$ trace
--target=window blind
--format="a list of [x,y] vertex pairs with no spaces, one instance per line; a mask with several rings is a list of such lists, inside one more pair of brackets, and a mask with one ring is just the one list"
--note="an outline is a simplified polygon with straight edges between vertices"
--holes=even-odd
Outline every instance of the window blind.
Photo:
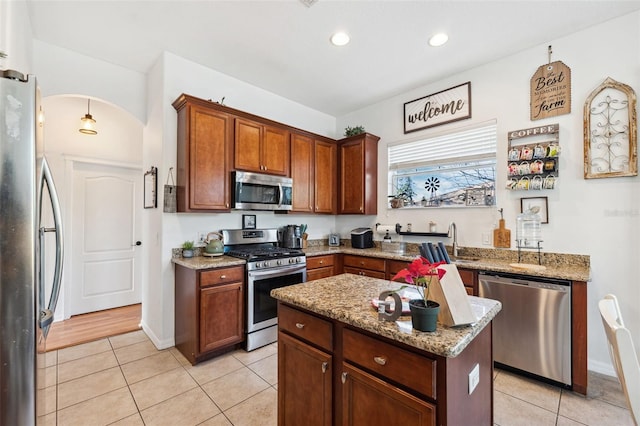
[[424,167],[430,165],[466,161],[470,161],[495,158],[496,154],[496,141],[497,135],[496,122],[492,121],[470,129],[460,130],[419,140],[390,145],[388,149],[389,166],[390,170]]

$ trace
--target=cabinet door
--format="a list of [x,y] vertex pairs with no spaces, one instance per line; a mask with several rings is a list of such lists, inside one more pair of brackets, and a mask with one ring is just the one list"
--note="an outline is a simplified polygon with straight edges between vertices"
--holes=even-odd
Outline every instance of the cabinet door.
[[337,146],[333,143],[321,141],[315,141],[315,213],[322,213],[335,214],[337,210],[336,208],[337,176]]
[[244,318],[244,311],[243,307],[244,299],[242,282],[226,284],[200,289],[200,352],[202,353],[238,343],[243,340]]
[[341,178],[340,189],[339,213],[344,214],[364,214],[364,175],[363,171],[364,163],[364,145],[359,140],[340,145],[340,174]]
[[262,128],[260,124],[250,121],[239,119],[235,119],[235,132],[234,165],[236,169],[257,172],[262,172],[261,154]]
[[314,208],[313,204],[314,200],[314,154],[313,150],[314,144],[312,139],[301,135],[293,134],[291,138],[291,177],[293,181],[293,211],[298,212],[313,212]]
[[263,127],[262,159],[263,171],[264,173],[281,175],[285,176],[289,176],[290,148],[290,136],[289,132],[283,129],[267,126]]
[[340,176],[338,210],[338,214],[358,214],[373,215],[377,214],[377,145],[379,137],[365,133],[340,140],[339,157],[339,164]]
[[332,422],[332,356],[310,346],[284,333],[279,332],[278,339],[278,425],[283,426],[330,426]]
[[364,276],[375,278],[384,279],[386,278],[385,272],[381,271],[368,270],[345,266],[343,269],[344,269],[344,273],[349,273]]
[[178,172],[178,211],[203,210],[228,210],[230,206],[230,189],[227,162],[229,157],[231,120],[228,115],[197,105],[193,105],[180,112],[188,114],[189,130],[187,141],[178,141],[179,159],[184,158],[181,150],[188,150],[188,159],[179,162],[186,170]]
[[393,425],[432,426],[436,424],[436,407],[432,404],[421,400],[412,395],[393,386],[388,383],[352,366],[347,363],[343,363],[343,370],[341,374],[342,387],[342,426],[384,426]]

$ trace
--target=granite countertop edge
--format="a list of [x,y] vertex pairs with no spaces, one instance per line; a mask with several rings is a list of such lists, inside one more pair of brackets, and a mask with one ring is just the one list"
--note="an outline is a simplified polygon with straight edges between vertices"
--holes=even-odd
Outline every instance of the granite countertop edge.
[[[458,356],[495,316],[502,309],[499,301],[469,296],[472,307],[479,318],[477,322],[471,325],[455,327],[447,327],[439,323],[436,332],[420,332],[412,329],[408,332],[403,332],[397,322],[378,321],[377,312],[372,306],[371,302],[381,291],[399,288],[401,284],[384,280],[350,274],[343,274],[310,282],[271,290],[271,295],[282,302],[343,323],[439,356],[451,358]],[[410,316],[402,316],[399,320],[410,321]]]
[[190,269],[199,270],[203,269],[227,267],[231,266],[244,265],[246,264],[245,260],[224,255],[222,256],[213,257],[195,256],[191,258],[174,257],[171,259],[172,263],[177,264]]
[[[590,266],[582,265],[558,264],[554,265],[545,265],[545,270],[539,270],[516,268],[509,265],[514,262],[508,260],[485,258],[479,258],[478,260],[467,262],[457,264],[458,268],[482,271],[487,271],[511,273],[515,274],[550,278],[563,279],[574,281],[591,281],[591,276]],[[418,253],[401,253],[385,251],[377,247],[365,249],[360,249],[349,247],[316,246],[303,249],[307,257],[311,257],[332,254],[348,254],[381,258],[391,260],[405,261],[409,262],[419,255]]]

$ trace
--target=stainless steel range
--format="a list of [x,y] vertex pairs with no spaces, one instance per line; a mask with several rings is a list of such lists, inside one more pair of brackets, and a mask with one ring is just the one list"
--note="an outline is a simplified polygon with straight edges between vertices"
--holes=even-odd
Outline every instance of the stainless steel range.
[[246,260],[246,279],[247,287],[246,314],[246,350],[250,351],[273,342],[277,341],[277,301],[270,296],[271,289],[306,282],[306,256],[300,249],[282,248],[277,246],[277,229],[255,229],[253,230],[222,230],[223,237],[225,244],[225,254]]

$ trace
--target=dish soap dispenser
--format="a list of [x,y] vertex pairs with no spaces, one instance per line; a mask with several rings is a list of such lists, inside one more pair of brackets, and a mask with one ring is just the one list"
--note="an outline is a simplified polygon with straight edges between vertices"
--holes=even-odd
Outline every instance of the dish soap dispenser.
[[391,237],[388,230],[387,229],[385,236],[383,238],[383,242],[386,243],[391,243],[392,241]]

